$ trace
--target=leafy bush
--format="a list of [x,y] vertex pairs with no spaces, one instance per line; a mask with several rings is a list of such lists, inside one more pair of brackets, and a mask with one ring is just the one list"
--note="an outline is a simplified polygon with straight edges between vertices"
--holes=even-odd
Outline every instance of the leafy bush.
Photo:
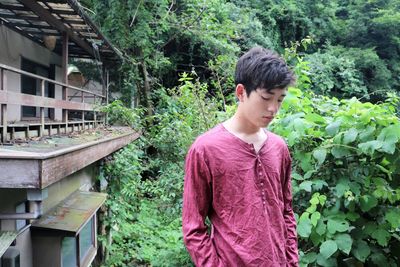
[[[355,98],[343,100],[316,95],[308,91],[291,88],[280,113],[280,119],[273,123],[272,130],[286,138],[293,154],[294,163],[293,170],[293,180],[294,206],[297,213],[299,244],[302,265],[315,264],[322,266],[334,266],[348,264],[352,266],[360,262],[371,264],[393,266],[399,261],[400,231],[400,210],[398,206],[400,202],[400,189],[399,185],[400,171],[400,123],[395,114],[399,99],[393,95],[388,98],[388,102],[377,105],[369,103],[362,103]],[[307,81],[304,72],[297,71],[300,81]]]
[[107,105],[100,108],[100,111],[107,114],[108,123],[112,125],[125,126],[129,126],[135,129],[140,129],[142,121],[141,117],[144,113],[144,109],[138,109],[140,108],[132,109],[128,108],[123,105],[122,101],[116,100]]
[[312,81],[312,90],[319,94],[329,95],[339,97],[364,97],[369,99],[367,89],[363,81],[361,72],[357,68],[354,59],[350,57],[342,55],[336,55],[328,51],[323,52],[318,52],[307,56],[306,60],[310,62],[310,77]]

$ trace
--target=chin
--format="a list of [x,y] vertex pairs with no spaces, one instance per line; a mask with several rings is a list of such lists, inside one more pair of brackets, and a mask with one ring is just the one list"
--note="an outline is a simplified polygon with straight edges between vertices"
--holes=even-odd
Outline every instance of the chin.
[[260,124],[260,127],[265,128],[272,122],[271,120],[265,121],[267,120],[263,120]]

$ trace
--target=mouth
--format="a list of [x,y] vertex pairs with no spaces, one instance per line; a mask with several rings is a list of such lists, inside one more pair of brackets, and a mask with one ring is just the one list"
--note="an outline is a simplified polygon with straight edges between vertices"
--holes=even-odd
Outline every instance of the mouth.
[[273,120],[274,118],[274,116],[263,116],[263,118],[269,120]]

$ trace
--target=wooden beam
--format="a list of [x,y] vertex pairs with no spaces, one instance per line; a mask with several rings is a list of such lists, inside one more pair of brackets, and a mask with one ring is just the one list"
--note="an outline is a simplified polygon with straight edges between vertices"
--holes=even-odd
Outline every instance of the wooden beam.
[[[41,122],[40,128],[39,137],[42,137],[44,135],[45,125],[45,116],[44,107],[40,107],[40,124]],[[41,95],[43,101],[45,98],[45,81],[43,80],[40,81],[41,87]]]
[[71,110],[77,110],[94,111],[94,105],[87,103],[74,102],[57,99],[38,96],[34,95],[24,94],[19,93],[10,91],[0,91],[0,103],[3,104],[21,105],[28,106],[32,106],[48,108],[57,108]]
[[1,109],[1,116],[2,134],[2,141],[4,144],[7,140],[7,129],[8,131],[7,122],[7,106],[6,104],[2,104],[0,105]]
[[[68,66],[69,48],[68,44],[69,40],[68,36],[64,31],[62,38],[62,72],[63,72],[62,76],[62,80],[64,84],[68,84]],[[68,130],[68,110],[66,109],[62,109],[62,120],[65,124],[65,134],[67,134]],[[64,85],[62,88],[62,100],[67,101],[68,92],[68,88]]]
[[82,91],[90,95],[96,95],[96,96],[104,98],[105,96],[77,87],[67,85],[67,84],[53,80],[50,79],[45,77],[33,74],[29,72],[23,71],[19,69],[5,65],[0,63],[0,69],[2,68],[5,70],[16,73],[25,75],[39,80],[43,80],[56,85],[63,86],[67,86],[68,88],[80,91]]
[[68,48],[68,44],[69,40],[68,35],[65,31],[62,36],[62,69],[63,73],[62,77],[62,81],[64,84],[68,84],[68,57],[69,53]]
[[[6,19],[21,20],[40,21],[45,21],[40,17],[30,15],[20,14],[1,14],[1,17]],[[62,18],[64,19],[59,19],[62,20],[64,22],[69,24],[86,25],[85,21],[81,20],[76,20],[66,19]],[[47,9],[42,8],[46,11],[49,12]],[[56,18],[52,17],[56,20],[58,19]]]
[[11,5],[0,3],[0,8],[2,9],[6,9],[12,11],[16,10],[21,11],[30,11],[23,6],[13,5]]
[[43,25],[29,24],[17,22],[9,22],[9,24],[15,27],[31,28],[40,29],[54,29],[55,31],[54,27],[49,26],[47,25]]
[[[1,114],[0,123],[2,126],[2,134],[1,138],[3,143],[5,143],[7,140],[7,133],[8,129],[7,124],[7,105],[6,101],[2,100],[0,96],[0,108]],[[5,70],[2,68],[0,68],[0,93],[6,93],[6,91],[5,91],[7,87],[6,84],[6,79]]]
[[43,20],[47,22],[50,25],[54,27],[61,32],[65,32],[71,40],[78,44],[81,47],[89,54],[95,57],[92,47],[85,41],[81,39],[70,29],[65,26],[60,20],[56,18],[46,9],[35,1],[33,0],[19,0],[19,2],[23,3],[26,7],[30,9]]

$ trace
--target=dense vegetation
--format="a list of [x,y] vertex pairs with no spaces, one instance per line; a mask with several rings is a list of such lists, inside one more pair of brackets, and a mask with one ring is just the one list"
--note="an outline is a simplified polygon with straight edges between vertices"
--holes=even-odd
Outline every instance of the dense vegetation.
[[108,183],[107,216],[102,220],[109,232],[100,239],[106,250],[105,266],[191,266],[191,261],[183,246],[180,225],[184,157],[189,146],[197,135],[232,115],[235,109],[232,76],[235,61],[241,52],[257,44],[276,50],[283,54],[297,74],[298,81],[284,102],[279,118],[269,128],[287,139],[293,158],[293,182],[294,206],[297,219],[301,262],[303,266],[375,266],[379,265],[396,266],[400,259],[400,125],[398,117],[400,78],[400,2],[393,0],[348,1],[344,0],[322,1],[298,0],[225,1],[221,0],[198,1],[194,0],[168,1],[155,0],[143,1],[89,0],[83,2],[94,11],[94,18],[126,57],[121,67],[114,70],[115,90],[122,90],[122,102],[133,109],[125,108],[120,101],[107,106],[112,121],[128,124],[143,130],[142,138],[119,152],[105,164],[99,179],[103,184]]

